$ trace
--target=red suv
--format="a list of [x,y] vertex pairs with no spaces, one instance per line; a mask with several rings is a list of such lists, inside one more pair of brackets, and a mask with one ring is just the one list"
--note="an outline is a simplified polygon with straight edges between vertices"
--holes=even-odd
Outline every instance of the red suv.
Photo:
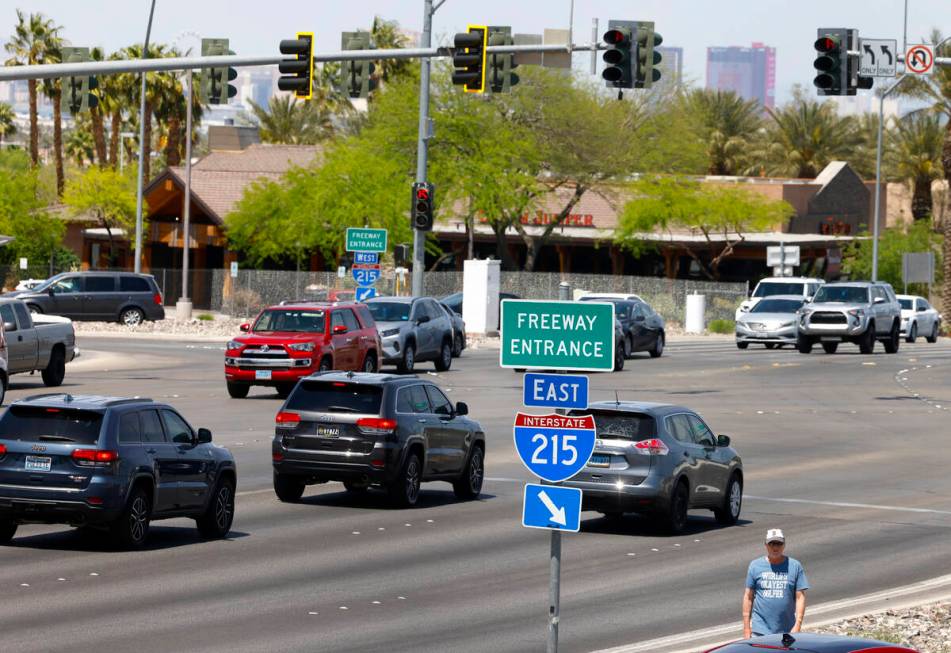
[[269,307],[259,314],[253,324],[241,324],[241,331],[247,333],[228,342],[225,355],[225,376],[229,395],[234,398],[245,398],[252,384],[275,387],[280,397],[286,398],[298,380],[316,371],[345,370],[373,372],[378,369],[381,343],[374,319],[365,305],[356,303],[296,303]]

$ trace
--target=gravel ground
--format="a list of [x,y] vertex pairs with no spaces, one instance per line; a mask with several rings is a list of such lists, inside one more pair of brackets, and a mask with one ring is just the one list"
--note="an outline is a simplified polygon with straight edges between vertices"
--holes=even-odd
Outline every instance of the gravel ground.
[[899,610],[890,610],[880,613],[848,620],[820,629],[818,632],[865,637],[898,644],[914,649],[922,653],[951,653],[951,603],[945,602]]

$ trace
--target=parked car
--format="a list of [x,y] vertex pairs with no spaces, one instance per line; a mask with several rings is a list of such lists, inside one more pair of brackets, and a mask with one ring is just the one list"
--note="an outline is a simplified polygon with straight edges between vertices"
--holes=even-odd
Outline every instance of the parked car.
[[882,282],[866,282],[857,281],[828,283],[820,287],[813,300],[801,309],[798,323],[797,346],[800,353],[809,354],[815,343],[820,343],[827,354],[835,353],[840,342],[852,342],[858,345],[862,354],[872,354],[876,340],[882,340],[886,353],[897,353],[900,342],[900,305],[890,285]]
[[75,333],[72,321],[60,317],[31,314],[24,303],[18,299],[0,298],[0,320],[3,326],[7,364],[1,383],[5,389],[9,383],[8,375],[40,371],[44,386],[53,387],[61,385],[65,376],[65,366],[79,355],[79,349],[75,344]]
[[653,359],[662,356],[665,345],[665,320],[651,308],[649,304],[641,300],[616,299],[602,296],[604,294],[587,294],[578,301],[592,301],[609,302],[615,304],[615,315],[620,322],[624,330],[623,351],[626,358],[630,358],[634,352],[647,351]]
[[377,370],[382,347],[374,319],[365,305],[352,303],[320,303],[316,302],[272,306],[264,309],[251,324],[243,324],[240,328],[246,335],[238,336],[227,343],[224,361],[225,379],[229,395],[234,398],[245,398],[253,385],[275,387],[280,398],[286,398],[298,380],[318,370],[361,370],[371,372]]
[[453,335],[452,356],[456,358],[460,357],[467,345],[466,330],[465,323],[461,315],[456,313],[448,306],[439,301],[438,305],[443,308],[449,318],[452,325]]
[[739,321],[742,314],[748,312],[763,298],[778,295],[796,295],[806,300],[811,300],[820,286],[825,283],[823,279],[804,277],[771,277],[760,280],[748,299],[743,301],[737,309],[735,315],[735,320]]
[[44,283],[45,279],[31,279],[20,280],[17,284],[14,290],[17,291],[21,291],[30,290]]
[[[439,301],[450,308],[454,312],[459,315],[462,315],[463,297],[463,292],[456,292],[441,298]],[[499,292],[499,302],[505,299],[521,299],[518,295],[506,292]]]
[[75,320],[98,321],[118,321],[129,326],[135,326],[146,320],[161,320],[165,317],[162,295],[153,277],[149,275],[126,272],[70,272],[56,275],[30,290],[5,293],[4,297],[15,297],[23,301],[31,312],[58,315]]
[[105,528],[126,548],[140,548],[145,545],[151,520],[182,517],[194,518],[202,537],[224,538],[232,524],[237,477],[234,459],[229,450],[212,444],[212,434],[205,428],[194,430],[172,406],[149,399],[54,394],[32,396],[13,403],[0,418],[0,543],[9,543],[21,523],[45,523]]
[[412,376],[380,374],[326,372],[310,376],[298,384],[277,415],[272,450],[275,492],[282,502],[299,501],[307,484],[342,481],[348,491],[358,493],[375,486],[383,488],[397,506],[412,507],[417,503],[421,482],[441,480],[452,483],[455,494],[461,499],[474,499],[480,494],[484,477],[485,435],[479,423],[467,417],[468,407],[463,401],[453,404],[437,385],[428,380]]
[[614,299],[636,301],[644,301],[639,295],[631,293],[609,293],[587,292],[580,297],[580,300],[595,301],[612,300]]
[[412,372],[419,361],[434,361],[436,371],[447,371],[452,363],[453,329],[449,317],[433,297],[378,297],[369,299],[366,303],[375,320],[382,340],[383,364],[396,366],[401,373]]
[[798,295],[772,295],[762,299],[748,312],[740,316],[735,325],[736,346],[740,349],[745,349],[751,344],[764,344],[768,350],[788,344],[793,346],[797,345],[798,326],[798,313],[805,303],[805,299]]
[[906,295],[897,295],[901,311],[901,320],[900,335],[906,338],[906,342],[914,343],[919,335],[924,334],[929,343],[936,343],[940,333],[942,316],[927,300],[920,296]]
[[744,475],[741,459],[726,435],[716,436],[697,413],[681,406],[653,403],[604,401],[592,403],[587,410],[570,413],[594,415],[597,441],[593,455],[583,470],[562,485],[583,489],[583,510],[595,510],[615,519],[628,512],[645,513],[659,518],[672,533],[681,533],[687,525],[688,511],[695,508],[712,510],[720,524],[732,525],[737,522],[741,510]]
[[761,653],[766,649],[807,653],[919,653],[915,649],[907,648],[891,643],[847,636],[821,635],[805,633],[768,635],[735,642],[707,650],[706,653]]

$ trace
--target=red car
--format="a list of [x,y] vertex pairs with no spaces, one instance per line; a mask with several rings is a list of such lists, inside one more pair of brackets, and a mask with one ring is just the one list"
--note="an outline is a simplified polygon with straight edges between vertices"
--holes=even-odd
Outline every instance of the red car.
[[766,651],[787,651],[803,653],[918,653],[912,649],[889,643],[851,637],[797,633],[798,634],[770,635],[736,642],[712,649],[705,653],[766,653]]
[[242,324],[240,330],[247,333],[228,342],[225,355],[225,376],[229,395],[234,398],[245,398],[253,384],[274,387],[281,398],[287,397],[299,379],[317,371],[346,370],[373,372],[378,369],[381,343],[374,319],[365,305],[356,303],[299,303],[267,307],[261,312],[252,324]]

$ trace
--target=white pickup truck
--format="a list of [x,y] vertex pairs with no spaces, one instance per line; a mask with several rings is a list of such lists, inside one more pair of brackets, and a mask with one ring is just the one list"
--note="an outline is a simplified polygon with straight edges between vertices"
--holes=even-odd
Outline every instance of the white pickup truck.
[[60,386],[65,376],[65,364],[80,355],[75,343],[75,334],[71,320],[56,316],[32,315],[23,302],[12,298],[0,298],[0,318],[2,322],[5,347],[1,352],[6,358],[6,371],[0,370],[4,391],[8,383],[8,375],[40,370],[44,384],[49,387]]

